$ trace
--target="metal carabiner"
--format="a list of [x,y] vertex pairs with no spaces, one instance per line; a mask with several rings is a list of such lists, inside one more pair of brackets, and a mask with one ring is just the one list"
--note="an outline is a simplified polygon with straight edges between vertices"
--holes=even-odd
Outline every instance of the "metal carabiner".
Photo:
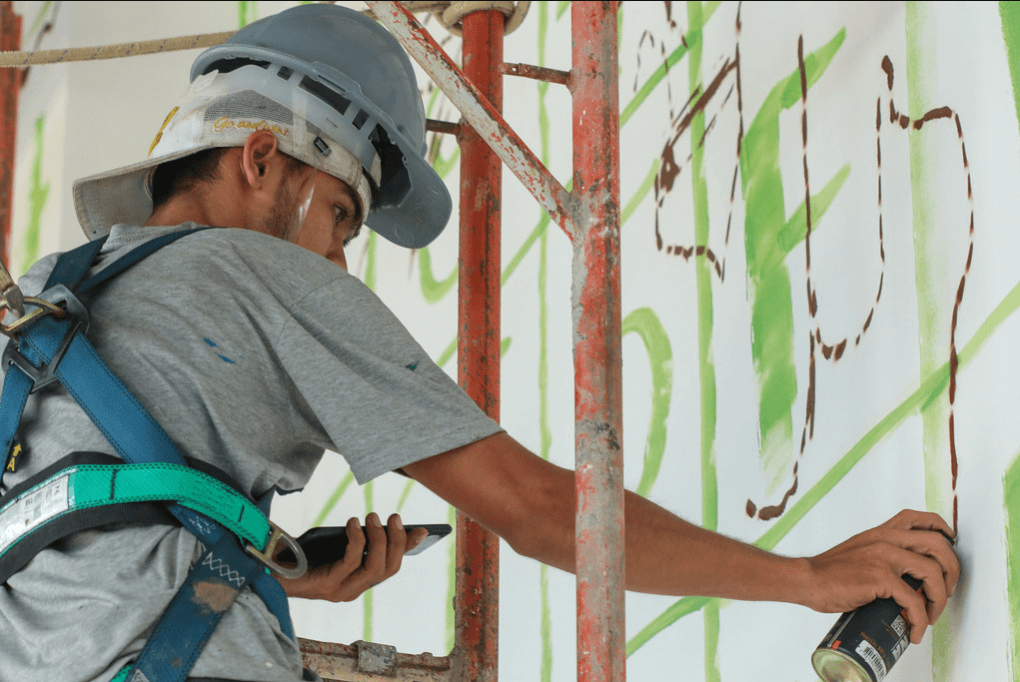
[[[8,325],[0,324],[0,332],[12,337],[17,333],[45,315],[52,315],[59,320],[69,314],[79,321],[82,331],[87,331],[89,324],[89,314],[87,308],[66,286],[57,284],[51,287],[36,297],[24,297],[23,303],[36,306],[36,310],[20,317]],[[4,310],[13,310],[6,300],[0,302],[0,320]]]
[[[299,543],[291,536],[270,520],[267,520],[271,528],[271,534],[265,549],[260,551],[250,544],[246,545],[245,550],[272,571],[278,573],[284,578],[293,579],[303,576],[307,570],[307,559]],[[275,561],[274,556],[281,540],[292,550],[297,560],[297,565],[293,567],[283,566]]]
[[[35,297],[23,297],[21,312],[11,324],[0,324],[0,332],[12,337],[18,332],[27,327],[43,316],[50,314],[61,319],[67,312],[58,305],[44,299]],[[5,297],[0,304],[0,319],[2,319],[5,311],[17,312]],[[26,315],[24,312],[24,305],[32,305],[37,308]]]
[[21,318],[24,314],[24,307],[25,299],[20,289],[11,276],[5,265],[0,260],[0,298],[2,298],[2,307],[14,312],[16,318]]
[[63,285],[55,285],[41,294],[39,299],[29,298],[26,302],[38,301],[45,306],[19,319],[9,326],[18,329],[26,327],[34,320],[48,313],[53,314],[57,319],[68,318],[70,323],[56,349],[48,361],[38,365],[30,361],[21,353],[19,336],[13,336],[4,349],[0,362],[0,371],[6,372],[13,363],[34,382],[29,392],[33,393],[58,380],[55,373],[65,354],[78,333],[86,333],[91,319],[87,309],[76,296]]

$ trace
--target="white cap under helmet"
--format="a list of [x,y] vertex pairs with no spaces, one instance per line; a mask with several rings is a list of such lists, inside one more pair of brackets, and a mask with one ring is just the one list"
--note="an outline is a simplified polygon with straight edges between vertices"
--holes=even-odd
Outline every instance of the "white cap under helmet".
[[106,235],[115,223],[142,223],[152,214],[151,175],[156,166],[209,148],[242,146],[248,135],[258,128],[274,131],[281,151],[340,179],[355,189],[364,207],[370,207],[365,224],[397,245],[418,249],[428,244],[442,232],[452,211],[452,200],[444,183],[426,162],[425,115],[410,60],[397,41],[384,29],[352,9],[326,4],[300,5],[253,23],[237,32],[225,43],[202,52],[192,67],[190,90],[162,123],[145,161],[75,182],[74,197],[78,219],[90,240]]

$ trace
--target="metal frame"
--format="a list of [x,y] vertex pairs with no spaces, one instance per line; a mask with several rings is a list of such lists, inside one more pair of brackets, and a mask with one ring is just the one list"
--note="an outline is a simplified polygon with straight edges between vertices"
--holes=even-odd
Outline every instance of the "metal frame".
[[616,2],[573,2],[571,15],[573,39],[572,66],[574,188],[571,196],[576,198],[574,251],[572,267],[572,307],[574,328],[576,515],[578,679],[584,682],[625,680],[625,623],[624,522],[620,252],[620,188],[617,14]]
[[[616,2],[572,2],[573,63],[570,75],[518,65],[501,65],[502,36],[492,29],[503,22],[494,11],[471,14],[464,22],[464,54],[471,73],[462,73],[409,11],[397,2],[369,1],[369,7],[458,108],[474,136],[461,125],[462,155],[461,279],[459,376],[466,389],[484,408],[498,411],[499,249],[499,172],[491,163],[490,156],[474,151],[479,137],[504,162],[573,241],[572,298],[574,323],[577,612],[578,616],[578,679],[585,682],[625,680],[624,601],[624,507],[622,443],[622,352],[621,347],[619,127]],[[574,189],[569,193],[549,172],[501,116],[499,94],[492,94],[501,71],[567,83],[573,96]],[[486,591],[461,593],[474,587],[458,577],[458,643],[452,654],[468,657],[462,680],[496,680],[495,628],[488,619],[495,616],[496,596]],[[459,536],[457,576],[483,574],[487,591],[497,585],[498,555],[486,545],[470,546]]]
[[[500,374],[501,248],[502,163],[475,128],[461,125],[458,139],[461,151],[458,358],[458,381],[462,388],[493,419],[499,421]],[[455,633],[454,655],[460,658],[462,679],[495,682],[498,672],[499,538],[458,511],[456,560]],[[502,108],[502,79],[497,67],[502,63],[504,17],[499,11],[473,12],[463,18],[463,59],[466,75],[497,114]]]

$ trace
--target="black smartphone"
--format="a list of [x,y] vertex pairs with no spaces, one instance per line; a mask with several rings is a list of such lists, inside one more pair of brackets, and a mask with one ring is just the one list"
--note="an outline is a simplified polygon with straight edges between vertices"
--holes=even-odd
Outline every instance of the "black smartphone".
[[[314,567],[334,563],[342,559],[346,551],[348,541],[345,526],[313,527],[296,539],[304,551],[309,567]],[[406,553],[405,556],[419,554],[452,531],[452,527],[447,524],[412,524],[404,526],[408,533],[418,528],[426,528],[429,534],[414,548]],[[284,563],[296,563],[296,557],[291,549],[286,547],[277,555],[277,561]],[[367,528],[363,526],[362,530],[368,538]]]

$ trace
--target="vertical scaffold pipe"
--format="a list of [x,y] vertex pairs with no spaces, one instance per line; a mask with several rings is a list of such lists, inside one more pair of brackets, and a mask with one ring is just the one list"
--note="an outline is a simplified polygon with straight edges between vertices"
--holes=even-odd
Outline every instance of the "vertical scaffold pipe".
[[[0,92],[2,96],[0,103],[0,257],[5,265],[10,265],[10,248],[13,212],[13,193],[16,149],[18,103],[22,71],[18,68],[0,69]],[[17,51],[21,49],[21,17],[15,13],[10,1],[0,2],[0,51]]]
[[575,450],[577,509],[576,526],[578,677],[581,682],[622,682],[625,678],[625,617],[624,506],[622,432],[622,357],[621,346],[619,120],[617,49],[617,2],[573,2],[572,7],[573,56],[572,61],[574,193],[576,204],[572,281],[575,389]]
[[[458,376],[460,385],[490,417],[499,421],[500,373],[501,182],[502,162],[473,129],[464,124],[461,129],[459,309],[458,346]],[[455,651],[461,663],[464,681],[495,682],[498,672],[499,538],[462,514],[457,515],[457,588],[455,604],[456,644]],[[498,67],[502,62],[504,16],[492,10],[472,12],[463,18],[463,68],[466,75],[497,110],[502,111],[502,77]]]

